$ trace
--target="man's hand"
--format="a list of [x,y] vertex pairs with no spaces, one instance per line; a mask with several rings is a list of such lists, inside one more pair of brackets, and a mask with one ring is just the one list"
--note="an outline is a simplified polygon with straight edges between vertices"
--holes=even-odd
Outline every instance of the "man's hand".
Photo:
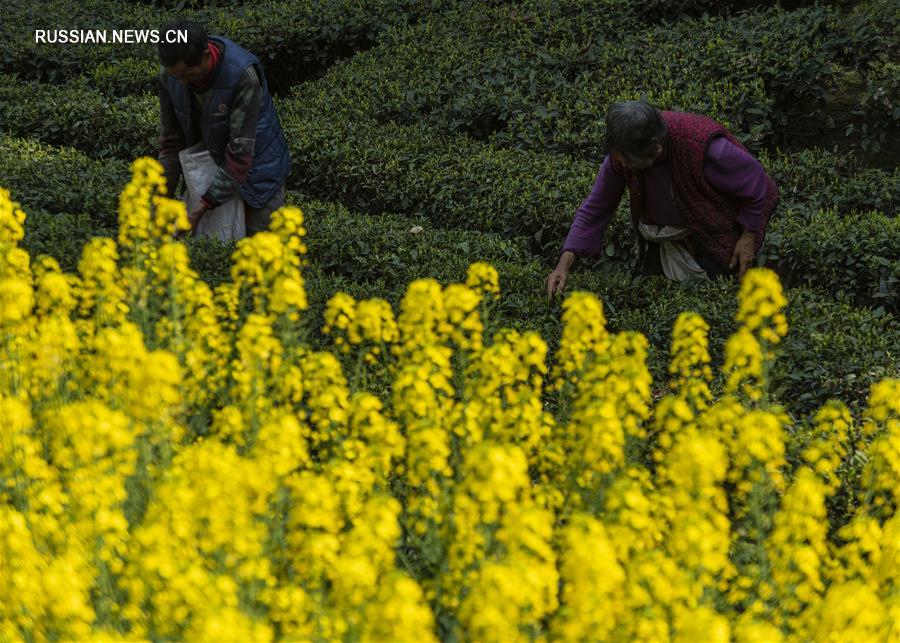
[[188,218],[191,228],[190,232],[193,234],[195,229],[203,215],[208,209],[208,207],[202,200],[200,205],[194,212],[190,213]]
[[739,268],[738,276],[741,280],[752,262],[755,254],[756,238],[756,234],[745,229],[735,245],[729,268],[732,269],[738,264]]
[[556,267],[550,274],[547,279],[547,286],[548,300],[552,300],[555,295],[561,296],[565,288],[568,274],[575,257],[574,253],[570,251],[564,251],[561,256]]

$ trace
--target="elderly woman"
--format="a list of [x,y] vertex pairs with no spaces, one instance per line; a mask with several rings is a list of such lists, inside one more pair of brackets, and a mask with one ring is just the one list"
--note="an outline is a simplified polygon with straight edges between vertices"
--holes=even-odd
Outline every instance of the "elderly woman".
[[547,279],[548,296],[562,292],[575,257],[600,253],[604,234],[627,186],[629,191],[632,223],[639,243],[639,256],[634,273],[644,275],[660,274],[675,280],[708,279],[735,273],[742,277],[762,244],[768,222],[778,199],[777,187],[760,164],[727,129],[709,117],[696,114],[662,111],[643,101],[612,103],[606,118],[606,154],[590,194],[577,210],[557,265]]

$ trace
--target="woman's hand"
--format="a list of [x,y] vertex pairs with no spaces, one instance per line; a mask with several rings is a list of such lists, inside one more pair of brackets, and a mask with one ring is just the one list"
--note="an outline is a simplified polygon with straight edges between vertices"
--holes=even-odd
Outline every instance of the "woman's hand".
[[570,251],[564,251],[561,256],[556,267],[550,274],[547,279],[547,286],[548,300],[552,300],[553,297],[557,295],[561,296],[565,288],[568,274],[575,257],[574,253]]
[[755,254],[756,238],[756,234],[748,230],[744,230],[736,243],[730,263],[728,268],[733,269],[737,264],[739,267],[738,278],[742,279],[745,273],[752,263]]

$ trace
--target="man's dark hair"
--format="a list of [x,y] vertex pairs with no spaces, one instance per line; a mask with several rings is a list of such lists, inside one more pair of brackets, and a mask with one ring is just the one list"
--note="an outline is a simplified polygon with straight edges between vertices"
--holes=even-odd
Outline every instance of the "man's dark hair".
[[665,145],[667,129],[659,110],[645,100],[614,102],[608,109],[606,120],[605,146],[607,153],[618,153],[629,159],[644,159],[653,158],[657,152],[657,144]]
[[[195,66],[200,64],[204,52],[207,48],[208,39],[206,30],[198,23],[187,20],[177,20],[163,25],[160,30],[160,41],[157,47],[160,61],[164,67],[172,67],[181,62],[189,66]],[[187,32],[187,42],[165,42],[168,31],[179,32]]]

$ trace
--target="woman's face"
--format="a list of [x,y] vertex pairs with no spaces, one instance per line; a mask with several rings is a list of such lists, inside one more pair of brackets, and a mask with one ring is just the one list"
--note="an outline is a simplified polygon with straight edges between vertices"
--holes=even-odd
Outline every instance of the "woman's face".
[[628,169],[633,171],[638,170],[644,170],[650,167],[655,162],[656,158],[644,159],[633,159],[625,157],[618,153],[614,153],[612,158]]
[[644,170],[648,168],[656,162],[662,154],[663,148],[661,144],[657,143],[655,156],[648,158],[633,158],[617,152],[612,153],[612,158],[621,164],[627,169],[632,171],[639,170]]

